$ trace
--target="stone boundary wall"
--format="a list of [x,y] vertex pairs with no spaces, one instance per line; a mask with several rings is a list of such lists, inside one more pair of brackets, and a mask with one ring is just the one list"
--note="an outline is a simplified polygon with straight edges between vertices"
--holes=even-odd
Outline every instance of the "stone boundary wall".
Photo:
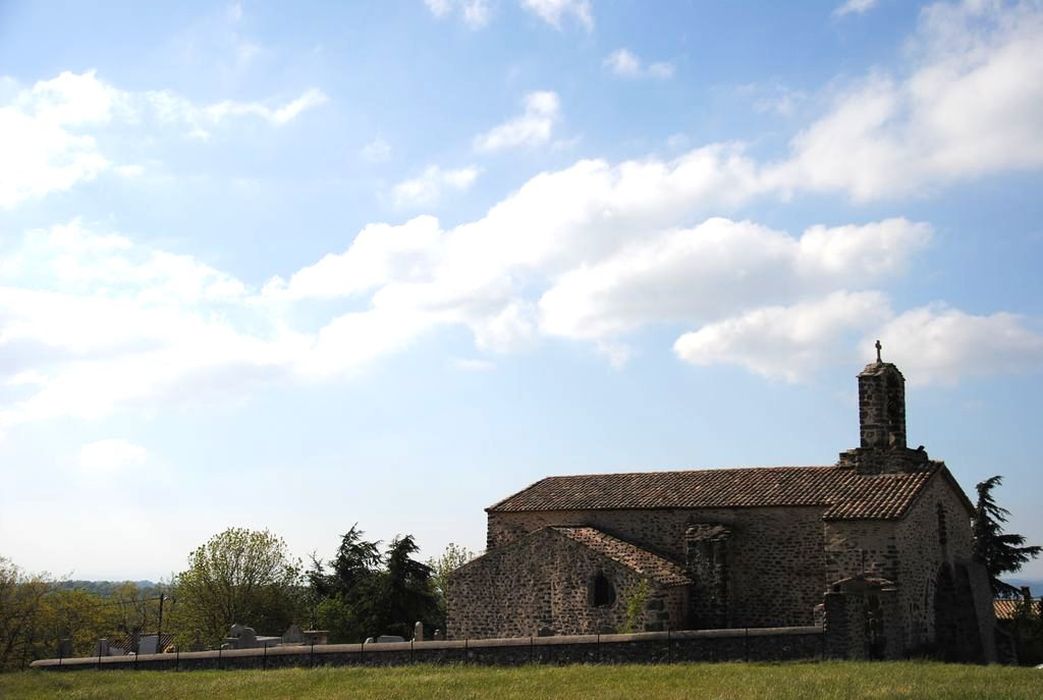
[[531,664],[612,663],[641,663],[810,660],[825,658],[825,635],[822,627],[787,627],[638,633],[624,634],[359,644],[346,644],[155,654],[135,656],[47,659],[34,661],[30,668],[52,671],[91,670],[135,670],[257,669],[322,666],[390,666],[414,664],[468,664],[511,666]]

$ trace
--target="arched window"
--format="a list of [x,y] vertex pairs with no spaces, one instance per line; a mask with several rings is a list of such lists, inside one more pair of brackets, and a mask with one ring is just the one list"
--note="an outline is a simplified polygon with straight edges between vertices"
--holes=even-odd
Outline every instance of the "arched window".
[[616,596],[614,587],[603,572],[599,571],[595,576],[592,582],[591,589],[591,604],[595,607],[605,607],[610,606],[615,602]]

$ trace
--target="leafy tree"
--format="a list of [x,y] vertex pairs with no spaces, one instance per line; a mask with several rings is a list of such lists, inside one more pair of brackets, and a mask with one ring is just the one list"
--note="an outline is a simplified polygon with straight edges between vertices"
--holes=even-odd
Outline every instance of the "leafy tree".
[[437,627],[444,630],[447,611],[447,588],[450,575],[455,570],[474,559],[477,555],[468,548],[450,542],[440,557],[429,559],[427,563],[432,570],[432,584],[438,599],[439,615],[440,621]]
[[302,584],[299,560],[291,559],[284,540],[266,530],[254,531],[242,528],[230,528],[216,535],[189,554],[189,568],[175,576],[173,585],[176,602],[171,615],[172,628],[177,630],[179,642],[185,643],[198,633],[203,642],[218,643],[226,634],[233,623],[245,624],[255,628],[260,633],[280,633],[297,618],[301,607]]
[[0,557],[0,671],[19,668],[24,659],[32,660],[38,656],[35,652],[36,630],[43,627],[42,613],[43,599],[50,588],[44,575],[28,575],[8,559]]
[[984,564],[989,574],[994,595],[1001,597],[1012,597],[1018,595],[1019,589],[1001,581],[997,576],[1007,572],[1016,572],[1025,563],[1039,555],[1043,548],[1039,546],[1024,546],[1025,539],[1022,535],[1003,532],[1003,524],[1007,522],[1010,512],[997,504],[992,495],[992,489],[1002,483],[1002,476],[996,475],[976,485],[978,497],[973,525],[975,553]]

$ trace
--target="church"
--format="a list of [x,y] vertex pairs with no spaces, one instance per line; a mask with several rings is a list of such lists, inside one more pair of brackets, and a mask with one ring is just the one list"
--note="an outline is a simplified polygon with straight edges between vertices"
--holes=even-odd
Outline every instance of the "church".
[[452,573],[448,587],[448,633],[451,638],[493,638],[700,629],[845,625],[888,658],[927,653],[955,660],[993,660],[995,623],[985,567],[973,558],[972,504],[943,462],[931,459],[923,447],[911,449],[906,444],[905,379],[895,364],[881,361],[879,342],[876,359],[858,375],[860,446],[842,453],[832,466],[792,466],[558,476],[545,478],[487,508],[487,552]]

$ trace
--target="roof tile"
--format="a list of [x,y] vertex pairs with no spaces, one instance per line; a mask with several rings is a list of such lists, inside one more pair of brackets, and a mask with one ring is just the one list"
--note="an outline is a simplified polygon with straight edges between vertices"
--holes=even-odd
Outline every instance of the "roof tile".
[[656,581],[667,586],[691,584],[691,580],[680,565],[656,554],[591,527],[552,527],[553,530],[641,574],[649,576]]
[[918,471],[880,474],[861,474],[852,467],[822,466],[746,468],[564,476],[546,478],[488,508],[489,512],[554,511],[676,508],[722,508],[816,506],[824,508],[823,518],[829,520],[862,519],[896,519],[902,516],[932,476],[944,466],[939,462],[929,462],[927,468]]

